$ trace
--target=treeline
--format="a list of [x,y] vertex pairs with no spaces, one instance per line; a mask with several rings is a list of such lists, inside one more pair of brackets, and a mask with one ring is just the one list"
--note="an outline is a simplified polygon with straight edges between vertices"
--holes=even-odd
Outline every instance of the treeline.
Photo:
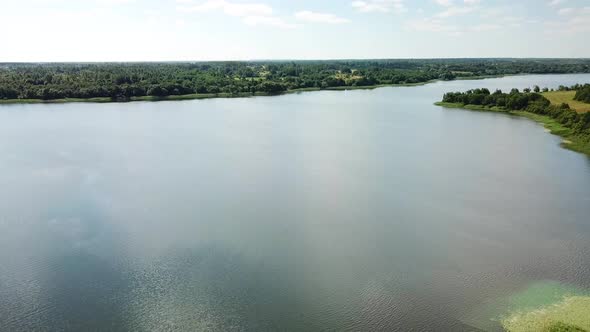
[[448,103],[456,103],[466,105],[475,105],[487,107],[497,107],[509,111],[525,111],[541,115],[545,115],[550,117],[562,125],[572,130],[572,133],[585,142],[590,144],[590,113],[586,113],[580,114],[571,109],[568,104],[555,105],[551,105],[550,101],[540,94],[533,92],[521,92],[517,89],[512,89],[509,94],[496,89],[492,94],[487,88],[470,90],[465,92],[456,92],[446,93],[443,97],[443,102]]
[[585,84],[585,85],[577,89],[576,88],[576,93],[574,97],[574,100],[581,101],[586,103],[590,103],[590,84]]
[[45,99],[109,97],[115,99],[148,96],[163,97],[173,95],[204,94],[277,94],[289,90],[314,88],[318,89],[395,84],[410,84],[426,82],[437,79],[450,80],[460,77],[467,77],[529,73],[590,73],[590,60],[578,59],[530,60],[520,59],[441,59],[437,60],[369,60],[315,61],[272,61],[226,62],[162,63],[108,63],[0,64],[0,99]]
[[480,89],[469,90],[465,92],[452,92],[444,94],[443,98],[443,102],[448,103],[458,103],[466,105],[476,105],[492,107],[500,107],[509,110],[523,110],[534,104],[542,107],[546,107],[550,105],[550,101],[538,93],[531,93],[529,89],[525,92],[521,93],[518,89],[512,89],[510,93],[504,93],[500,90],[497,90],[491,94],[488,89],[484,88]]

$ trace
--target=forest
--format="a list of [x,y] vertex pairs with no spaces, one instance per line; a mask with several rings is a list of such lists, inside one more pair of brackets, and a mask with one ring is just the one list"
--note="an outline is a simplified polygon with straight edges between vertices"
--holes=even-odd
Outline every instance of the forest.
[[164,98],[169,96],[198,95],[230,95],[279,94],[289,91],[351,87],[367,87],[383,85],[416,84],[437,80],[446,80],[520,74],[575,73],[590,73],[590,60],[586,59],[447,59],[413,60],[402,60],[275,61],[134,63],[0,63],[0,100],[52,100],[68,98],[108,98],[114,100],[127,100],[145,97]]

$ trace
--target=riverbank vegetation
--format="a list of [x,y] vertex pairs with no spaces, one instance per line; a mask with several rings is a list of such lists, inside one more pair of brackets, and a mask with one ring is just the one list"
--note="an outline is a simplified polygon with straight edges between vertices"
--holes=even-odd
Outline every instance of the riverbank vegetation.
[[54,63],[42,64],[8,63],[0,64],[0,102],[85,101],[109,101],[179,99],[280,94],[284,92],[329,89],[363,88],[390,85],[413,85],[438,80],[451,80],[461,78],[473,78],[530,73],[590,73],[590,59],[434,59],[429,60],[353,60],[331,61],[269,61],[223,62],[161,63]]
[[547,332],[579,332],[590,331],[590,297],[586,296],[571,296],[565,298],[559,302],[551,305],[535,309],[536,310],[515,313],[510,316],[503,319],[502,324],[507,331],[514,332],[536,331]]
[[554,105],[542,95],[529,90],[522,92],[517,89],[512,89],[508,94],[498,90],[491,92],[485,88],[471,90],[464,92],[452,92],[444,94],[442,102],[436,104],[442,106],[487,111],[502,112],[514,115],[524,116],[544,124],[551,132],[564,138],[564,147],[590,155],[590,113],[578,113],[567,104]]

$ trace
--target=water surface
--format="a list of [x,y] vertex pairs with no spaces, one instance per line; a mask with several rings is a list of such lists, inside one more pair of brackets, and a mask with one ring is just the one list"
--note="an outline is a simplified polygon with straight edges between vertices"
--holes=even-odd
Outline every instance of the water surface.
[[535,85],[552,87],[590,82],[590,75],[544,75],[469,81],[441,82],[418,87],[395,87],[341,92],[329,91],[254,98],[100,104],[0,105],[0,330],[99,330],[103,331],[196,330],[245,331],[284,330],[492,330],[500,328],[490,304],[541,284],[576,289],[590,289],[590,160],[585,156],[559,147],[560,138],[546,133],[540,125],[526,119],[497,114],[445,109],[432,105],[446,92],[481,87],[509,89]]

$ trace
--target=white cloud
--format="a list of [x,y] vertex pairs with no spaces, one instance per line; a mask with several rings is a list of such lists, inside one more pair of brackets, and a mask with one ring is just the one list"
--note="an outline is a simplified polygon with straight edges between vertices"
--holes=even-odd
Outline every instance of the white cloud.
[[[466,26],[457,23],[457,20],[448,20],[448,18],[467,14],[479,10],[479,0],[430,0],[437,4],[444,7],[444,10],[429,17],[406,21],[405,28],[409,30],[440,33],[456,36],[462,35],[469,32],[478,32],[496,30],[502,28],[498,23],[492,24],[483,23],[476,25]],[[461,1],[464,5],[454,5],[455,1]]]
[[471,30],[477,32],[485,31],[489,31],[498,30],[502,28],[502,26],[498,24],[481,24],[471,27]]
[[562,8],[558,10],[558,14],[561,15],[568,15],[573,13],[574,12],[574,8]]
[[467,6],[462,7],[456,6],[452,6],[454,7],[450,7],[444,11],[439,13],[435,15],[435,17],[442,18],[446,18],[454,16],[463,15],[473,12],[476,8],[477,7]]
[[438,5],[445,6],[451,6],[452,4],[452,0],[434,0],[434,3],[435,1]]
[[435,18],[426,18],[422,19],[410,21],[406,23],[406,28],[410,30],[426,32],[448,33],[453,35],[462,34],[458,26],[446,23],[445,21]]
[[[432,0],[439,5],[447,7],[452,6],[454,2],[454,0]],[[480,0],[463,0],[463,3],[466,5],[470,6],[479,4],[482,1]]]
[[268,16],[247,16],[243,18],[243,22],[248,25],[253,26],[270,26],[283,29],[292,29],[297,27],[297,25],[288,23],[282,19],[278,17]]
[[348,19],[339,17],[333,14],[325,13],[317,13],[310,11],[302,11],[295,13],[295,18],[302,21],[317,23],[338,24],[347,23],[351,22]]
[[[273,14],[273,9],[268,5],[260,3],[235,3],[223,0],[208,0],[201,4],[189,6],[180,6],[178,9],[185,12],[200,12],[221,11],[228,15],[240,17],[251,16],[268,16]],[[181,1],[185,3],[187,1]]]
[[565,21],[562,17],[560,20],[546,23],[547,31],[549,33],[562,34],[569,35],[573,34],[586,32],[590,32],[590,24],[587,23],[590,22],[590,6],[575,10],[574,8]]
[[[508,16],[509,12],[501,8],[487,8],[478,6],[481,1],[477,0],[463,0],[464,5],[453,5],[453,1],[437,1],[438,5],[445,6],[444,10],[429,17],[415,20],[411,20],[406,22],[405,28],[410,30],[441,33],[456,36],[463,35],[469,33],[486,32],[499,30],[511,27],[515,28],[521,26],[523,18]],[[460,20],[451,20],[448,18],[467,14],[477,12],[482,22],[474,25],[459,24]]]
[[514,26],[512,27],[521,26],[527,24],[534,24],[539,23],[539,19],[533,16],[514,15],[522,10],[518,10],[513,6],[500,6],[498,7],[483,7],[479,8],[480,19],[484,21],[488,21],[504,26]]
[[496,31],[504,28],[504,26],[497,24],[488,24],[484,23],[473,26],[463,27],[450,23],[446,20],[435,18],[426,18],[407,22],[406,29],[417,31],[428,32],[443,33],[456,36],[463,35],[467,33],[480,32]]
[[358,0],[352,2],[352,7],[361,12],[369,13],[370,12],[375,12],[390,13],[388,12],[402,13],[407,12],[407,9],[403,2],[405,0]]
[[190,13],[200,13],[218,11],[222,12],[227,15],[242,18],[243,23],[250,26],[270,26],[283,29],[290,29],[295,28],[298,26],[287,22],[283,19],[273,15],[273,9],[268,5],[261,3],[237,3],[224,0],[208,0],[199,4],[193,5],[191,0],[177,0],[178,3],[185,4],[177,7],[179,11]]
[[548,5],[551,6],[557,6],[562,4],[566,2],[568,0],[553,0],[549,1]]
[[127,4],[134,3],[137,1],[135,0],[97,0],[96,2],[100,5],[110,5]]
[[497,24],[503,27],[521,27],[528,24],[536,24],[540,22],[540,20],[534,17],[530,17],[519,15],[514,15],[514,7],[505,6],[501,7],[485,8],[480,8],[480,20],[485,21],[494,22],[490,24]]

